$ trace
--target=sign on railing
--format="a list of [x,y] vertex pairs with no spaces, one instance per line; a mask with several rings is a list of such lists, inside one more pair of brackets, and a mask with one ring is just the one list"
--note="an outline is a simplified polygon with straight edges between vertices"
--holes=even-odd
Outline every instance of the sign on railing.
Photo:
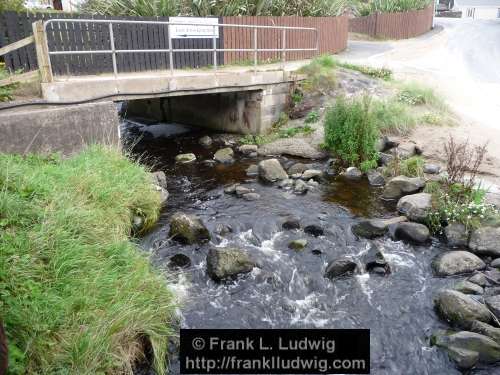
[[213,38],[214,34],[217,39],[219,37],[218,18],[187,17],[170,17],[169,21],[175,24],[169,26],[170,35],[172,39],[184,38],[203,39]]

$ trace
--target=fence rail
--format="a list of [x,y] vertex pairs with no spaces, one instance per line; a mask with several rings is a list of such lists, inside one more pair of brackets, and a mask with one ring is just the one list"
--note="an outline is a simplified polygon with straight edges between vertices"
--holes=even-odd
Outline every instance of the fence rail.
[[429,31],[432,27],[434,12],[434,5],[430,5],[425,9],[405,12],[387,13],[377,13],[367,16],[353,18],[349,20],[349,31],[368,35],[372,37],[380,37],[394,39],[403,39],[415,37]]

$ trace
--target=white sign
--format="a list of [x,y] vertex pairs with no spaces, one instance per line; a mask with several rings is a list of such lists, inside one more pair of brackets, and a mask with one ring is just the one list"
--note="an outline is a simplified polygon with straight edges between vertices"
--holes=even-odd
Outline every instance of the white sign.
[[219,32],[218,28],[211,25],[218,25],[218,18],[210,18],[188,17],[170,17],[168,22],[176,23],[180,23],[180,25],[169,25],[169,29],[171,38],[194,38],[198,39],[205,38],[213,38],[215,33],[215,37],[219,38]]

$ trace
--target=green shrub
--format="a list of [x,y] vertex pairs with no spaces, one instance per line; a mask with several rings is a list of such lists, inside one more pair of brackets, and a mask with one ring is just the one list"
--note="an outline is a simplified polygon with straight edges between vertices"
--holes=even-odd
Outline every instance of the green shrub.
[[24,0],[2,0],[0,3],[0,13],[7,11],[11,11],[20,12],[25,10],[24,4]]
[[406,11],[423,9],[428,6],[432,4],[432,0],[371,0],[368,2],[360,4],[359,11],[361,15],[368,15],[373,13],[382,12],[386,13],[397,12],[404,12]]
[[153,269],[148,258],[129,240],[133,215],[141,215],[150,228],[159,216],[160,196],[152,187],[150,175],[138,164],[131,162],[118,150],[101,147],[91,147],[78,155],[65,159],[54,157],[0,155],[0,307],[9,342],[12,371],[34,374],[96,374],[128,372],[135,360],[141,357],[144,340],[150,342],[157,372],[164,373],[166,351],[174,309],[171,293],[167,286],[165,277]]
[[324,124],[325,128],[325,139],[324,143],[325,147],[342,160],[349,166],[359,166],[364,162],[376,161],[378,154],[375,147],[379,134],[374,116],[370,108],[370,101],[368,97],[353,99],[347,101],[344,97],[339,97],[333,107],[328,110],[326,115]]
[[305,123],[308,124],[315,123],[319,121],[319,114],[317,111],[313,110],[314,111],[309,112],[306,117],[305,119]]

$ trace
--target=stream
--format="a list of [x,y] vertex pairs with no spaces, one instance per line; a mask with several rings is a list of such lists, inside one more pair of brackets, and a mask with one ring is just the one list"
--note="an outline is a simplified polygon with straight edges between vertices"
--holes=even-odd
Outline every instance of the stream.
[[[142,162],[166,173],[170,197],[156,228],[141,240],[141,246],[152,255],[153,263],[164,270],[174,291],[181,296],[180,325],[184,328],[369,328],[371,332],[371,374],[461,374],[445,352],[429,345],[429,336],[438,329],[447,329],[448,325],[438,319],[433,308],[433,297],[438,290],[453,285],[458,278],[437,278],[432,275],[431,260],[446,248],[435,239],[430,247],[413,246],[384,237],[376,240],[356,239],[349,227],[363,217],[390,217],[395,215],[394,206],[384,204],[379,197],[382,189],[370,187],[365,180],[352,182],[339,177],[332,177],[304,195],[296,195],[272,185],[264,185],[254,177],[248,177],[245,171],[248,166],[257,163],[261,158],[247,158],[235,152],[235,163],[230,165],[215,164],[209,167],[203,160],[212,159],[215,151],[225,146],[218,141],[208,148],[199,145],[198,139],[208,133],[183,126],[173,126],[170,137],[155,136],[149,133],[133,149]],[[216,283],[206,273],[206,255],[211,246],[233,246],[250,252],[260,267],[232,282]],[[381,249],[390,265],[391,273],[385,276],[362,272],[351,277],[329,280],[323,276],[328,261],[347,254],[358,259],[374,245]],[[198,215],[213,235],[211,242],[203,245],[184,245],[168,239],[169,219],[176,210]],[[289,214],[300,218],[302,227],[314,223],[324,228],[324,236],[314,237],[299,230],[285,230],[280,226]],[[237,182],[253,189],[262,197],[258,200],[248,201],[224,193],[224,187]],[[191,260],[191,266],[181,270],[169,269],[170,258],[177,254],[187,255]],[[177,166],[174,161],[176,154],[191,152],[197,156],[197,162]],[[285,167],[299,161],[323,170],[326,163],[281,157],[280,161]],[[289,241],[305,237],[309,243],[303,251],[296,252],[288,248]],[[492,367],[473,369],[473,374],[489,374],[500,373]],[[179,364],[173,355],[170,365],[170,374],[179,374]],[[223,236],[215,234],[222,223],[233,230]],[[219,136],[210,134],[216,141]]]

